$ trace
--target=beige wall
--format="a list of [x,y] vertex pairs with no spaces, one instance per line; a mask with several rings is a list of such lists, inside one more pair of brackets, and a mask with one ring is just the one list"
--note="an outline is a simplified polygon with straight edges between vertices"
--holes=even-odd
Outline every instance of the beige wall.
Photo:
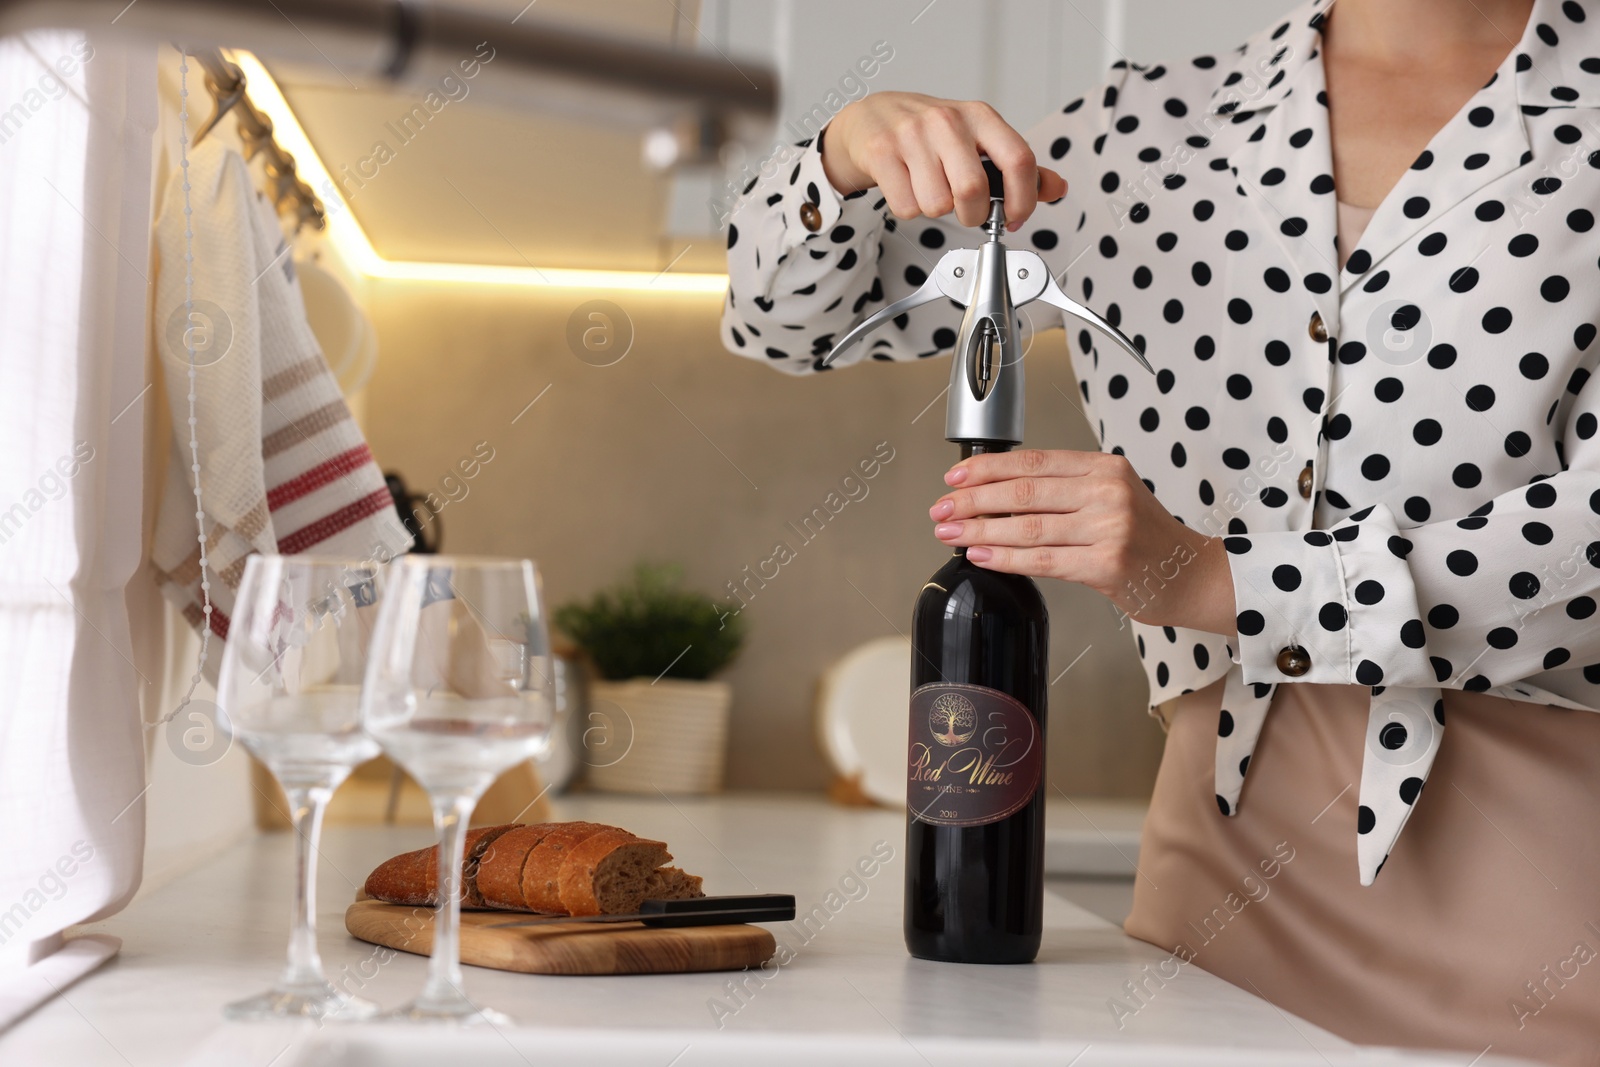
[[[385,469],[401,470],[415,491],[434,485],[483,440],[495,451],[462,500],[444,509],[447,551],[530,555],[541,563],[549,599],[557,605],[610,582],[640,557],[682,562],[691,584],[717,595],[786,540],[798,554],[749,604],[747,649],[728,675],[736,690],[728,781],[735,787],[814,788],[826,784],[827,768],[814,739],[812,708],[817,678],[830,662],[863,641],[906,629],[916,591],[948,554],[932,537],[926,513],[956,452],[942,437],[942,403],[912,422],[946,385],[947,359],[916,365],[869,365],[798,380],[724,352],[717,339],[718,296],[604,293],[624,309],[636,333],[630,354],[612,367],[594,367],[575,357],[566,340],[568,317],[591,293],[374,282],[367,302],[380,337],[381,359],[364,399],[371,443]],[[1143,712],[1146,687],[1128,634],[1099,595],[1051,581],[1045,589],[1052,616],[1052,676],[1090,648],[1051,690],[1049,767],[1053,781],[1071,794],[1147,795],[1161,748],[1160,727]],[[1030,359],[1030,443],[1044,447],[1093,447],[1058,331],[1041,338]],[[786,523],[798,522],[885,440],[896,456],[814,541],[803,546]]]

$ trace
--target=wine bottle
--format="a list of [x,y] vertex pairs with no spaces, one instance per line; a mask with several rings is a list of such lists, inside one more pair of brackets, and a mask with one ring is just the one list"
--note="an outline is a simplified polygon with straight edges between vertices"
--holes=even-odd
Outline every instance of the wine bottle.
[[[1048,616],[1041,592],[1030,578],[980,568],[959,548],[921,590],[914,612],[909,754],[905,936],[909,952],[918,958],[965,963],[1023,963],[1033,961],[1041,941],[1044,855],[1044,751],[1047,688]],[[1006,450],[1008,444],[963,444],[963,459],[977,452]]]
[[[1042,929],[1045,734],[1048,621],[1043,599],[1032,580],[979,568],[959,549],[923,588],[914,611],[909,753],[905,935],[911,955],[932,960],[997,963],[1030,961],[1037,955]],[[1138,346],[1106,318],[1067,297],[1035,252],[1006,249],[1005,174],[984,157],[991,201],[979,248],[949,250],[915,291],[877,310],[849,330],[822,361],[822,367],[876,328],[898,323],[916,306],[947,300],[966,310],[953,340],[944,437],[962,447],[963,457],[1010,449],[1024,440],[1026,343],[1017,307],[1039,299],[1094,328],[1153,375],[1154,370]]]

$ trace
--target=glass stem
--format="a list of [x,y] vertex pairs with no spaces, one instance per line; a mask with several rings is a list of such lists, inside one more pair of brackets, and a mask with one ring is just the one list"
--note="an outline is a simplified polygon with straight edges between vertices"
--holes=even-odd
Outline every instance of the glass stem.
[[452,1002],[465,1003],[459,959],[459,939],[461,880],[466,832],[470,816],[475,806],[475,797],[459,794],[432,798],[433,817],[439,838],[439,867],[437,879],[439,902],[434,924],[432,947],[428,976],[420,1001],[435,1003]]
[[321,786],[286,786],[285,791],[290,807],[292,824],[296,839],[296,866],[297,884],[293,910],[287,963],[281,984],[289,988],[315,987],[320,991],[326,982],[316,940],[316,883],[318,848],[321,826],[331,790]]

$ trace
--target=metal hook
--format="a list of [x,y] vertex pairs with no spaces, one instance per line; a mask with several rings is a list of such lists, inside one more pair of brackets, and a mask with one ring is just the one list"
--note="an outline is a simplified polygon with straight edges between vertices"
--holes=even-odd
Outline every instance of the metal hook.
[[[224,116],[246,96],[247,79],[240,67],[224,60],[219,61],[200,54],[196,59],[206,71],[206,84],[216,101],[216,110],[209,120],[197,131],[192,143],[197,144],[220,123]],[[231,83],[224,83],[218,74],[226,75]]]

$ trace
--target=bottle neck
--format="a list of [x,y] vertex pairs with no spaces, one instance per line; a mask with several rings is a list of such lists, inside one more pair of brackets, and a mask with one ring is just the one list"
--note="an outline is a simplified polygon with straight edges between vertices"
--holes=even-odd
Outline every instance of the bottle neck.
[[[1001,441],[983,440],[964,440],[959,442],[962,460],[970,459],[973,455],[1008,452],[1014,447],[1013,443]],[[953,555],[964,560],[966,556],[966,547],[962,546],[955,549]]]

